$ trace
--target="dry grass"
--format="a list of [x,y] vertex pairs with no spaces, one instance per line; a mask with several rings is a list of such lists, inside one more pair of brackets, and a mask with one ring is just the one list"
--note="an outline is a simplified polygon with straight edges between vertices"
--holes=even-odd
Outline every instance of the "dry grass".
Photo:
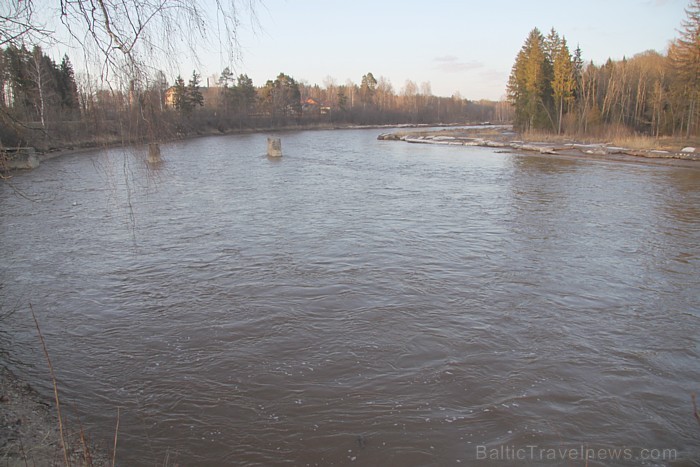
[[46,358],[52,381],[57,413],[59,430],[62,450],[66,467],[70,464],[64,433],[64,428],[58,392],[57,382],[54,371],[44,339],[40,329],[39,324],[31,304],[30,302],[29,306],[42,346]]
[[557,135],[553,133],[533,130],[515,135],[510,131],[506,131],[502,128],[492,128],[488,127],[467,129],[461,128],[434,130],[423,130],[415,128],[392,132],[397,138],[408,136],[414,137],[427,136],[447,136],[485,139],[504,142],[514,140],[521,140],[532,143],[571,144],[602,144],[636,150],[666,150],[672,152],[679,152],[686,147],[693,147],[700,148],[700,136],[688,139],[676,137],[653,137],[634,133],[626,127],[618,126],[608,126],[584,135],[570,134]]
[[572,143],[591,144],[602,144],[639,150],[665,150],[673,152],[677,152],[686,147],[693,147],[700,148],[700,138],[696,137],[688,139],[677,137],[664,136],[659,138],[635,133],[625,128],[613,126],[602,131],[588,135],[571,135],[567,134],[559,135],[545,132],[529,131],[518,135],[523,139],[530,142],[546,142],[566,144]]

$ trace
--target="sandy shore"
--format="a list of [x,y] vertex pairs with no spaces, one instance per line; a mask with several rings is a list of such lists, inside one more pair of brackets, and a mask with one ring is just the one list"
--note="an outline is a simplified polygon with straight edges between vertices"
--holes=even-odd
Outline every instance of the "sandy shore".
[[[62,447],[55,407],[35,391],[27,384],[20,381],[6,367],[0,367],[0,467],[52,466],[65,466],[64,453]],[[79,429],[75,430],[76,423],[72,423],[66,431],[67,451],[71,465],[76,466],[92,465],[97,466],[111,465],[108,456],[91,446],[86,450],[81,438]]]
[[584,144],[572,142],[564,142],[560,143],[523,141],[516,139],[516,135],[509,126],[486,126],[432,131],[403,131],[380,134],[378,140],[404,141],[408,143],[490,147],[496,149],[500,152],[515,153],[534,153],[558,157],[581,158],[628,162],[643,162],[652,164],[691,167],[700,168],[700,154],[694,147],[676,151],[663,150],[651,148],[647,149],[636,149],[620,147],[602,143],[590,144]]

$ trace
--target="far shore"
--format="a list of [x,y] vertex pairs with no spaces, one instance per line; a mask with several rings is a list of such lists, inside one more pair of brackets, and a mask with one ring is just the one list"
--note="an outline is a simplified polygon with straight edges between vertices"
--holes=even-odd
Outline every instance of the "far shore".
[[430,131],[411,130],[380,134],[378,140],[400,141],[416,144],[426,144],[487,147],[496,149],[500,152],[513,153],[535,153],[540,155],[626,162],[644,162],[654,164],[700,168],[700,148],[685,146],[674,148],[664,148],[646,147],[642,149],[627,147],[610,143],[584,143],[558,138],[554,141],[538,141],[530,136],[526,138],[515,133],[510,125],[486,125],[480,126]]
[[[641,139],[643,148],[639,149],[639,141],[635,141],[637,148],[601,142],[581,142],[548,135],[543,137],[544,141],[538,140],[537,136],[516,134],[511,125],[493,125],[487,122],[474,124],[467,123],[457,124],[393,124],[371,125],[331,124],[309,125],[294,125],[266,128],[245,128],[222,131],[213,128],[208,130],[184,134],[179,134],[159,139],[157,143],[161,144],[210,136],[221,136],[241,134],[259,134],[297,131],[342,130],[360,129],[395,130],[377,135],[379,140],[400,141],[416,144],[426,144],[487,147],[495,149],[499,152],[548,155],[553,156],[627,162],[643,162],[652,164],[700,168],[700,148],[679,145],[675,148],[659,147],[648,142],[649,139]],[[111,140],[84,142],[73,145],[57,145],[46,150],[36,150],[37,165],[15,168],[9,171],[11,173],[17,170],[32,169],[44,161],[63,156],[116,148],[139,147],[148,143],[115,138]]]
[[[213,128],[202,131],[176,134],[159,138],[155,141],[151,141],[160,144],[212,136],[222,136],[242,134],[258,134],[277,133],[295,131],[318,131],[364,129],[387,129],[408,128],[412,129],[442,127],[446,128],[466,126],[470,124],[445,123],[425,124],[387,124],[367,125],[322,123],[324,124],[289,125],[265,128],[236,128],[223,131]],[[86,141],[73,143],[51,144],[46,149],[36,148],[26,148],[31,149],[36,158],[36,164],[15,164],[8,172],[13,172],[19,170],[28,170],[36,168],[41,162],[63,156],[91,152],[98,150],[146,146],[149,141],[134,141],[116,137],[109,139],[104,139],[100,141]],[[0,164],[0,174],[3,168]]]

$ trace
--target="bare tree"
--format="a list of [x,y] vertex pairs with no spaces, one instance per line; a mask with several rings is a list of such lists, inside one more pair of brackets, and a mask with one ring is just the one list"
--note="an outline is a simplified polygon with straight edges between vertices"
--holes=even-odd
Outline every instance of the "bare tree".
[[686,137],[690,137],[698,116],[698,102],[700,98],[700,42],[698,38],[700,34],[700,0],[692,0],[685,11],[687,17],[681,24],[681,37],[672,43],[669,51],[669,55],[677,72],[685,83],[684,96],[687,102]]
[[[255,22],[255,0],[151,0],[3,0],[0,4],[0,46],[31,42],[60,36],[60,32],[66,33],[82,47],[93,59],[100,59],[103,75],[108,76],[110,72],[123,71],[134,77],[148,70],[153,58],[174,57],[177,43],[186,43],[193,55],[200,45],[213,39],[219,42],[232,61],[239,57],[238,34],[242,15],[246,14]],[[37,14],[39,10],[43,12],[55,11],[57,19],[49,26],[43,24]],[[207,9],[208,4],[215,6],[212,18]]]
[[33,1],[7,0],[3,0],[0,4],[0,47],[19,43],[25,39],[29,39],[32,43],[36,38],[48,35],[49,31],[35,19],[34,14]]
[[44,59],[41,49],[37,46],[35,46],[32,51],[31,58],[31,66],[29,74],[36,87],[37,93],[37,101],[35,105],[39,115],[43,131],[45,132],[47,128],[46,119],[47,70],[44,69]]

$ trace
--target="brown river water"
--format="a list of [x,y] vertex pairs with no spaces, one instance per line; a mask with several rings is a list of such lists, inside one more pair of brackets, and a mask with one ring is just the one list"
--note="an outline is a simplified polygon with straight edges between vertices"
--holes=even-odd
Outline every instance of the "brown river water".
[[65,410],[78,414],[88,435],[111,451],[119,409],[117,465],[357,465],[380,466],[514,465],[699,465],[700,425],[693,417],[691,393],[700,391],[700,169],[498,153],[492,149],[419,145],[377,140],[377,129],[281,133],[284,158],[265,158],[266,135],[210,137],[163,145],[164,164],[148,169],[143,154],[113,150],[60,157],[12,178],[14,188],[0,183],[0,296],[2,361],[49,398],[52,386],[28,306],[35,310],[55,367]]

